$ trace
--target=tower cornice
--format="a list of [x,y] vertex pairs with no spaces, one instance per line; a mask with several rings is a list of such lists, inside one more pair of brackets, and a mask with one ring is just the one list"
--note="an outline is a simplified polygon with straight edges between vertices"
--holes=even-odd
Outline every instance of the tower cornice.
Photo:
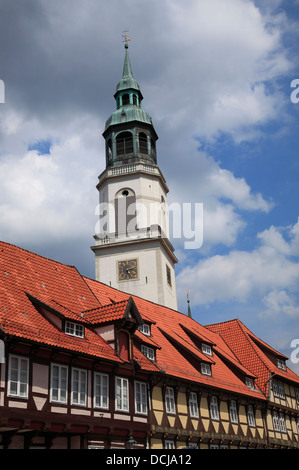
[[122,165],[111,167],[106,168],[98,177],[99,181],[96,187],[99,191],[102,186],[107,180],[107,179],[116,178],[132,175],[142,174],[144,175],[158,178],[166,194],[170,191],[166,183],[166,181],[159,167],[155,165],[139,162],[130,164],[126,165]]

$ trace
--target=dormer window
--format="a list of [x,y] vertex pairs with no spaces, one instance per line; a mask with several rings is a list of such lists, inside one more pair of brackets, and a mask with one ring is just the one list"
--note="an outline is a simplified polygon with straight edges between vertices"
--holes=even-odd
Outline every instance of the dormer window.
[[202,351],[203,353],[211,356],[212,354],[212,350],[211,346],[205,343],[202,343]]
[[142,354],[143,354],[149,359],[153,361],[155,360],[155,351],[154,349],[144,345],[141,345],[141,350]]
[[283,370],[286,370],[286,365],[285,361],[281,359],[277,359],[277,367]]
[[84,336],[84,327],[83,325],[68,321],[66,321],[65,324],[65,333],[69,335],[78,337],[83,338]]
[[145,323],[141,325],[138,328],[138,330],[142,333],[147,336],[150,336],[151,334],[150,325]]
[[211,373],[211,368],[210,364],[206,363],[202,362],[204,363],[201,363],[201,373],[204,375],[209,375],[210,377]]
[[250,388],[252,390],[256,389],[255,388],[254,384],[254,380],[252,378],[246,377],[246,386]]

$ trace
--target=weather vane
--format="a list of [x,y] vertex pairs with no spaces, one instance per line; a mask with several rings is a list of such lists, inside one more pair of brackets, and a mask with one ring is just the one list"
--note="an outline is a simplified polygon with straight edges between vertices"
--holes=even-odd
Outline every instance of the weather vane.
[[128,30],[124,30],[123,33],[122,37],[124,38],[125,47],[128,47],[128,41],[132,40],[131,39],[126,33],[128,32]]

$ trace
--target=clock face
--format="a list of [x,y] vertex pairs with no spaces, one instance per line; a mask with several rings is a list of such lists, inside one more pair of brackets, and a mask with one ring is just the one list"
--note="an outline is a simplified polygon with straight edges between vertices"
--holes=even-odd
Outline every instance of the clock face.
[[120,281],[124,280],[137,279],[138,275],[137,266],[137,259],[133,259],[131,260],[119,261],[118,264],[118,276]]

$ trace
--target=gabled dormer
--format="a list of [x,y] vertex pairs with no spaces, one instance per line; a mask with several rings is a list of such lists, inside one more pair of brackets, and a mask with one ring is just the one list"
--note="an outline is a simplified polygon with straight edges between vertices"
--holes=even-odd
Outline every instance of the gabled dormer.
[[79,316],[65,307],[53,300],[48,300],[45,302],[27,293],[27,296],[37,310],[53,325],[59,330],[70,336],[78,338],[85,338],[85,324],[84,315]]
[[111,304],[84,312],[84,318],[90,322],[96,331],[115,351],[120,358],[126,361],[133,361],[132,344],[132,336],[137,329],[143,322],[139,312],[132,297],[128,299],[120,302],[116,302]]

